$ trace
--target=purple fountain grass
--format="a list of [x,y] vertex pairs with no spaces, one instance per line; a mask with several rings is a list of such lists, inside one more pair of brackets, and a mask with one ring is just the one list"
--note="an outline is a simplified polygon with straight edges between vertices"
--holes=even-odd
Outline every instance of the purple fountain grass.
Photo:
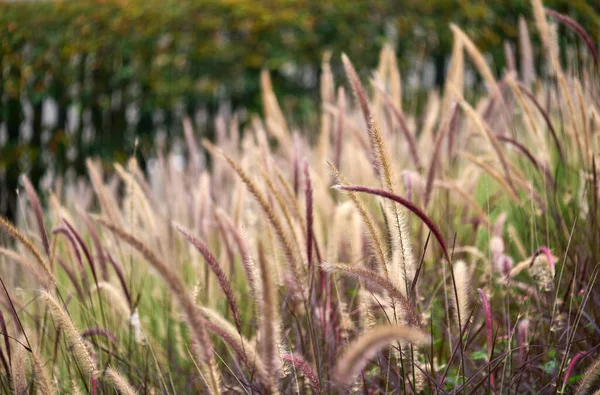
[[217,224],[217,227],[221,236],[220,238],[223,242],[225,249],[226,254],[229,268],[230,282],[235,283],[234,257],[234,253],[228,235],[229,233],[225,227],[221,217],[216,214],[213,216]]
[[[67,276],[75,288],[78,296],[82,301],[84,297],[83,290],[77,279],[77,277],[62,258],[58,257],[57,256],[56,260],[58,264],[65,272]],[[82,281],[87,289],[87,281],[86,277],[82,273]]]
[[242,263],[246,275],[246,279],[251,294],[254,301],[256,301],[259,290],[257,288],[257,282],[259,282],[259,276],[257,275],[254,261],[251,255],[247,241],[240,233],[233,222],[225,213],[220,210],[216,210],[216,215],[224,220],[225,224],[238,248]]
[[396,120],[400,126],[401,131],[408,144],[409,153],[418,172],[420,172],[423,168],[420,157],[418,152],[417,145],[415,138],[413,134],[410,130],[408,126],[405,118],[401,111],[397,107],[392,101],[388,93],[381,86],[376,84],[376,88],[380,91],[385,101],[386,106],[390,109]]
[[520,152],[531,162],[538,172],[544,175],[548,181],[550,181],[551,185],[555,187],[556,186],[556,182],[547,167],[538,160],[533,155],[525,146],[509,136],[499,135],[497,137],[499,141],[507,143],[515,147]]
[[96,286],[98,285],[98,279],[94,260],[92,256],[83,239],[79,233],[66,218],[62,218],[63,221],[75,238],[75,239],[81,248],[87,260],[91,270]]
[[310,364],[303,358],[299,355],[291,353],[287,353],[282,356],[284,362],[292,366],[293,369],[299,369],[304,375],[308,380],[310,384],[313,389],[315,394],[321,394],[322,392],[318,377],[316,373]]
[[585,44],[589,51],[592,56],[593,61],[595,66],[598,67],[598,55],[595,44],[593,40],[583,27],[577,22],[571,18],[565,15],[553,10],[549,9],[545,9],[546,14],[550,16],[564,25],[568,28],[576,33]]
[[583,352],[578,352],[572,359],[566,371],[562,384],[563,392],[566,387],[568,383],[568,381],[575,367],[579,360],[585,357],[588,353],[589,352],[585,352],[581,351]]
[[400,204],[412,212],[420,218],[431,231],[434,235],[441,247],[447,262],[450,263],[450,257],[442,234],[432,220],[422,211],[411,202],[400,196],[384,190],[376,188],[353,185],[336,185],[332,188],[348,191],[365,193],[380,196],[394,201]]
[[415,327],[421,327],[421,320],[412,303],[391,281],[375,272],[371,270],[347,265],[322,262],[321,266],[325,271],[332,272],[338,272],[347,276],[352,277],[364,281],[372,286],[375,286],[385,291],[392,300],[397,300],[400,304],[406,316],[408,324]]
[[556,263],[554,257],[553,257],[549,248],[545,246],[542,246],[538,248],[538,249],[532,256],[531,262],[529,263],[530,268],[533,264],[535,260],[540,254],[544,254],[548,262],[548,264],[551,270],[554,271],[555,263]]
[[67,227],[63,226],[57,226],[52,230],[52,234],[57,235],[61,234],[67,239],[76,257],[77,262],[81,270],[85,269],[84,268],[83,262],[79,248],[76,241],[75,241],[74,237]]
[[228,304],[232,312],[232,315],[238,332],[241,333],[241,317],[236,299],[229,279],[222,269],[216,257],[212,254],[207,245],[200,240],[189,233],[179,226],[176,226],[177,230],[198,250],[203,257],[206,264],[213,272],[216,276],[220,286],[226,298]]
[[428,335],[417,329],[400,325],[382,325],[364,334],[354,341],[346,350],[343,356],[338,360],[335,370],[335,380],[339,383],[345,385],[350,385],[354,379],[363,369],[367,364],[370,358],[374,357],[379,351],[395,342],[406,342],[418,345],[428,342]]
[[80,216],[83,220],[88,230],[90,236],[95,247],[101,272],[102,277],[104,281],[108,281],[108,270],[106,261],[106,257],[97,231],[88,214],[83,211],[79,211]]
[[525,95],[534,105],[542,116],[549,130],[557,148],[560,157],[562,162],[564,163],[565,159],[561,144],[556,131],[553,125],[549,115],[546,109],[544,109],[535,96],[526,86],[519,82],[518,85],[520,89]]

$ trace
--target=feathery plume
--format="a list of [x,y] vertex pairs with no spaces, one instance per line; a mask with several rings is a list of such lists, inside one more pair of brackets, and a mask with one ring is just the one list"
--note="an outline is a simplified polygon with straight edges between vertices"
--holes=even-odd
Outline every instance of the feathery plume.
[[114,200],[111,200],[104,184],[101,176],[91,159],[86,159],[86,165],[91,182],[102,209],[108,218],[114,223],[120,224],[121,217],[118,214],[119,210]]
[[183,127],[184,135],[186,143],[192,163],[194,168],[198,171],[202,168],[202,158],[195,138],[191,119],[189,117],[185,117],[183,121]]
[[460,93],[461,97],[464,93],[464,58],[463,43],[460,34],[456,31],[453,30],[453,47],[445,84],[441,110],[443,114],[449,114],[451,104],[455,99],[453,96],[455,91]]
[[452,269],[454,272],[454,276],[456,287],[456,293],[454,303],[454,314],[455,320],[461,331],[465,325],[467,317],[470,315],[470,295],[469,291],[470,287],[470,274],[466,264],[463,260],[459,260],[452,265]]
[[374,169],[375,172],[379,177],[382,183],[387,189],[392,190],[392,176],[389,155],[385,149],[383,139],[369,107],[367,96],[354,68],[347,56],[343,53],[342,60],[347,75],[352,86],[353,92],[361,108],[367,127]]
[[123,395],[134,395],[138,393],[129,382],[126,377],[123,376],[118,370],[114,368],[109,366],[105,371],[106,377],[110,383],[114,386],[117,391]]
[[277,306],[278,306],[276,289],[272,277],[272,271],[271,266],[264,254],[263,245],[259,243],[259,260],[258,258],[263,289],[262,291],[263,297],[260,305],[259,326],[260,339],[259,341],[260,353],[270,380],[270,387],[275,389],[280,373],[280,367],[278,351],[279,338]]
[[467,35],[455,24],[451,24],[450,27],[456,37],[458,37],[463,44],[471,59],[475,65],[478,71],[486,83],[488,88],[494,95],[502,100],[501,92],[496,80],[493,75],[484,57]]
[[450,262],[450,257],[443,236],[431,219],[411,202],[398,195],[376,188],[351,185],[336,185],[332,187],[346,191],[366,193],[383,197],[394,201],[402,205],[419,217],[432,232],[440,245],[447,261]]
[[592,56],[595,66],[598,66],[598,54],[593,40],[581,25],[571,18],[565,15],[553,10],[545,9],[546,14],[563,24],[571,30],[575,32],[585,44],[589,51]]
[[392,300],[397,300],[401,305],[403,309],[402,313],[406,316],[407,323],[412,326],[419,327],[420,325],[420,319],[411,303],[402,291],[395,286],[392,282],[385,278],[370,270],[354,267],[346,264],[322,262],[320,267],[327,272],[335,272],[343,274],[347,276],[352,277],[376,286],[384,290]]
[[67,312],[53,295],[46,291],[40,291],[40,298],[48,308],[51,315],[61,328],[66,337],[67,341],[73,350],[76,359],[84,371],[94,380],[98,378],[98,371],[96,366],[96,362],[90,353],[84,341],[79,334]]
[[47,257],[50,259],[50,245],[43,217],[43,211],[38,197],[35,191],[35,189],[26,175],[23,175],[22,180],[27,195],[33,208],[40,234]]
[[238,230],[231,219],[223,210],[218,208],[215,214],[223,220],[238,248],[241,258],[242,264],[244,268],[251,296],[255,304],[256,305],[262,291],[260,283],[260,278],[254,261],[251,255],[247,241]]
[[270,376],[265,367],[261,358],[256,352],[254,348],[246,338],[239,334],[238,330],[214,310],[203,307],[200,309],[208,321],[207,326],[211,331],[223,339],[229,345],[248,367],[251,372],[255,372],[263,384],[270,385]]
[[516,72],[516,64],[513,51],[511,45],[508,41],[504,41],[504,50],[506,66],[509,72]]
[[552,42],[550,27],[549,27],[541,0],[531,0],[533,14],[536,26],[543,44],[545,48],[547,54],[550,58],[551,62],[551,67],[559,66],[558,65],[557,61],[555,62],[557,54],[554,52],[555,46]]
[[301,289],[302,277],[299,270],[299,266],[297,260],[297,256],[290,240],[288,232],[285,231],[281,222],[275,213],[264,194],[241,167],[228,155],[222,151],[217,151],[221,154],[244,183],[250,192],[257,200],[267,218],[273,227],[286,256],[287,262],[290,268],[298,289]]
[[521,76],[523,82],[526,86],[530,86],[535,79],[535,68],[533,58],[533,53],[532,46],[526,21],[522,16],[519,16],[519,38],[520,54]]
[[354,379],[367,364],[370,358],[374,357],[380,350],[390,345],[394,342],[406,342],[418,345],[428,342],[428,336],[424,333],[417,329],[405,326],[395,325],[382,325],[362,335],[351,344],[336,365],[335,378],[338,383],[345,385],[350,385]]
[[53,395],[57,392],[51,377],[50,377],[38,352],[33,350],[31,354],[33,364],[33,369],[35,377],[36,388],[38,392],[43,395]]
[[580,383],[575,393],[579,395],[596,394],[597,389],[596,385],[600,377],[600,358],[599,358],[593,362],[585,372],[580,380]]
[[408,145],[409,152],[417,170],[421,172],[422,166],[420,156],[418,152],[417,145],[415,138],[409,128],[405,118],[401,111],[394,105],[390,97],[381,85],[374,83],[375,88],[380,92],[385,101],[386,106],[391,110],[392,114],[400,125],[400,130],[405,138]]
[[221,267],[215,256],[210,251],[207,245],[197,238],[193,236],[181,227],[176,225],[176,227],[181,234],[200,252],[203,257],[205,262],[215,275],[231,309],[235,324],[239,332],[241,333],[241,320],[238,305],[229,279]]
[[45,260],[39,250],[35,246],[31,240],[27,237],[11,223],[3,217],[0,217],[0,227],[4,228],[7,232],[21,243],[25,248],[31,252],[35,259],[37,261],[53,284],[57,283],[56,282],[54,275],[48,261]]
[[25,368],[25,347],[20,345],[14,350],[11,362],[11,370],[10,374],[11,382],[12,389],[14,394],[23,394],[27,393],[27,381]]
[[295,354],[288,353],[283,355],[283,361],[291,366],[295,369],[299,369],[304,375],[308,380],[316,395],[321,394],[321,388],[317,374],[307,361],[299,355]]

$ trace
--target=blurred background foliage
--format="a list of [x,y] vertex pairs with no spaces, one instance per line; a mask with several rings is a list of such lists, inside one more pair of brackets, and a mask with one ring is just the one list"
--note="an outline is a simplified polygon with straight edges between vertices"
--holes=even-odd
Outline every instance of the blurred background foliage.
[[[419,92],[441,86],[452,43],[449,22],[458,23],[490,57],[498,74],[502,72],[504,61],[503,41],[508,40],[517,51],[518,17],[530,15],[529,2],[524,0],[186,0],[70,0],[62,1],[0,3],[0,214],[11,216],[19,174],[26,171],[38,186],[43,177],[66,172],[72,176],[83,173],[85,156],[99,156],[107,163],[130,156],[137,138],[142,160],[162,140],[165,147],[176,142],[180,135],[182,115],[191,116],[198,131],[210,138],[213,130],[211,116],[220,111],[240,111],[240,122],[246,122],[250,113],[260,111],[259,76],[262,67],[270,70],[274,86],[286,114],[292,115],[297,125],[316,125],[319,68],[323,52],[331,50],[334,73],[341,78],[339,55],[345,51],[365,77],[377,62],[380,49],[385,42],[391,42],[398,54],[404,85],[404,100],[413,106],[418,105]],[[546,6],[575,18],[597,39],[600,34],[600,3],[581,0],[545,0]]]

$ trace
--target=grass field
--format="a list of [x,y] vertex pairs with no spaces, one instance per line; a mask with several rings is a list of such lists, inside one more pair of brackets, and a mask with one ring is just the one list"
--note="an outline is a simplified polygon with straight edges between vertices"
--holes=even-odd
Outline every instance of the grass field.
[[[72,183],[58,178],[44,205],[27,179],[23,176],[18,225],[1,220],[6,240],[2,249],[0,305],[0,392],[5,393],[308,393],[598,393],[600,389],[600,288],[598,284],[600,249],[597,167],[600,139],[598,60],[594,43],[575,21],[543,8],[539,0],[532,0],[535,20],[520,23],[519,53],[508,52],[504,75],[497,79],[467,34],[453,25],[454,47],[443,92],[430,92],[425,112],[417,115],[402,106],[402,80],[392,49],[384,47],[373,79],[361,82],[349,58],[342,56],[346,76],[331,74],[328,54],[322,63],[320,124],[302,131],[287,122],[265,71],[261,77],[264,113],[242,131],[234,116],[215,118],[216,142],[200,141],[190,122],[184,124],[188,160],[183,167],[173,153],[157,152],[145,174],[133,159],[108,170],[89,158],[87,180]],[[556,35],[558,23],[580,38],[581,45],[560,55]],[[546,56],[539,68],[534,67],[529,35],[539,35]],[[485,91],[465,91],[465,70],[476,70],[485,84]],[[205,167],[202,155],[210,156],[210,168]]]

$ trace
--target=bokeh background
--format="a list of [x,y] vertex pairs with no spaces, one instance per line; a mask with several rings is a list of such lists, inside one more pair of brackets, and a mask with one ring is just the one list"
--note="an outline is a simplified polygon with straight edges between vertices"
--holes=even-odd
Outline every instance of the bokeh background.
[[[418,110],[424,93],[441,85],[451,48],[450,21],[459,24],[488,56],[499,76],[505,64],[504,39],[513,51],[518,51],[518,15],[529,18],[530,8],[527,0],[349,0],[72,0],[67,1],[22,1],[0,2],[0,215],[14,216],[19,175],[26,171],[37,188],[46,189],[57,174],[75,177],[84,173],[86,156],[99,156],[108,166],[113,160],[121,161],[135,151],[141,164],[158,148],[171,149],[180,142],[182,116],[190,116],[198,133],[210,139],[214,133],[213,116],[219,112],[237,112],[241,124],[248,122],[252,113],[260,112],[260,72],[264,67],[270,71],[274,87],[285,111],[296,125],[309,129],[316,124],[319,70],[323,54],[330,50],[334,75],[341,76],[340,54],[345,51],[366,78],[377,62],[381,46],[389,42],[396,50],[403,81],[403,99]],[[600,1],[570,0],[546,0],[546,6],[575,18],[598,40],[600,34]],[[560,37],[572,38],[572,33],[561,31]],[[468,84],[479,84],[474,73]],[[575,38],[572,45],[582,45]]]

